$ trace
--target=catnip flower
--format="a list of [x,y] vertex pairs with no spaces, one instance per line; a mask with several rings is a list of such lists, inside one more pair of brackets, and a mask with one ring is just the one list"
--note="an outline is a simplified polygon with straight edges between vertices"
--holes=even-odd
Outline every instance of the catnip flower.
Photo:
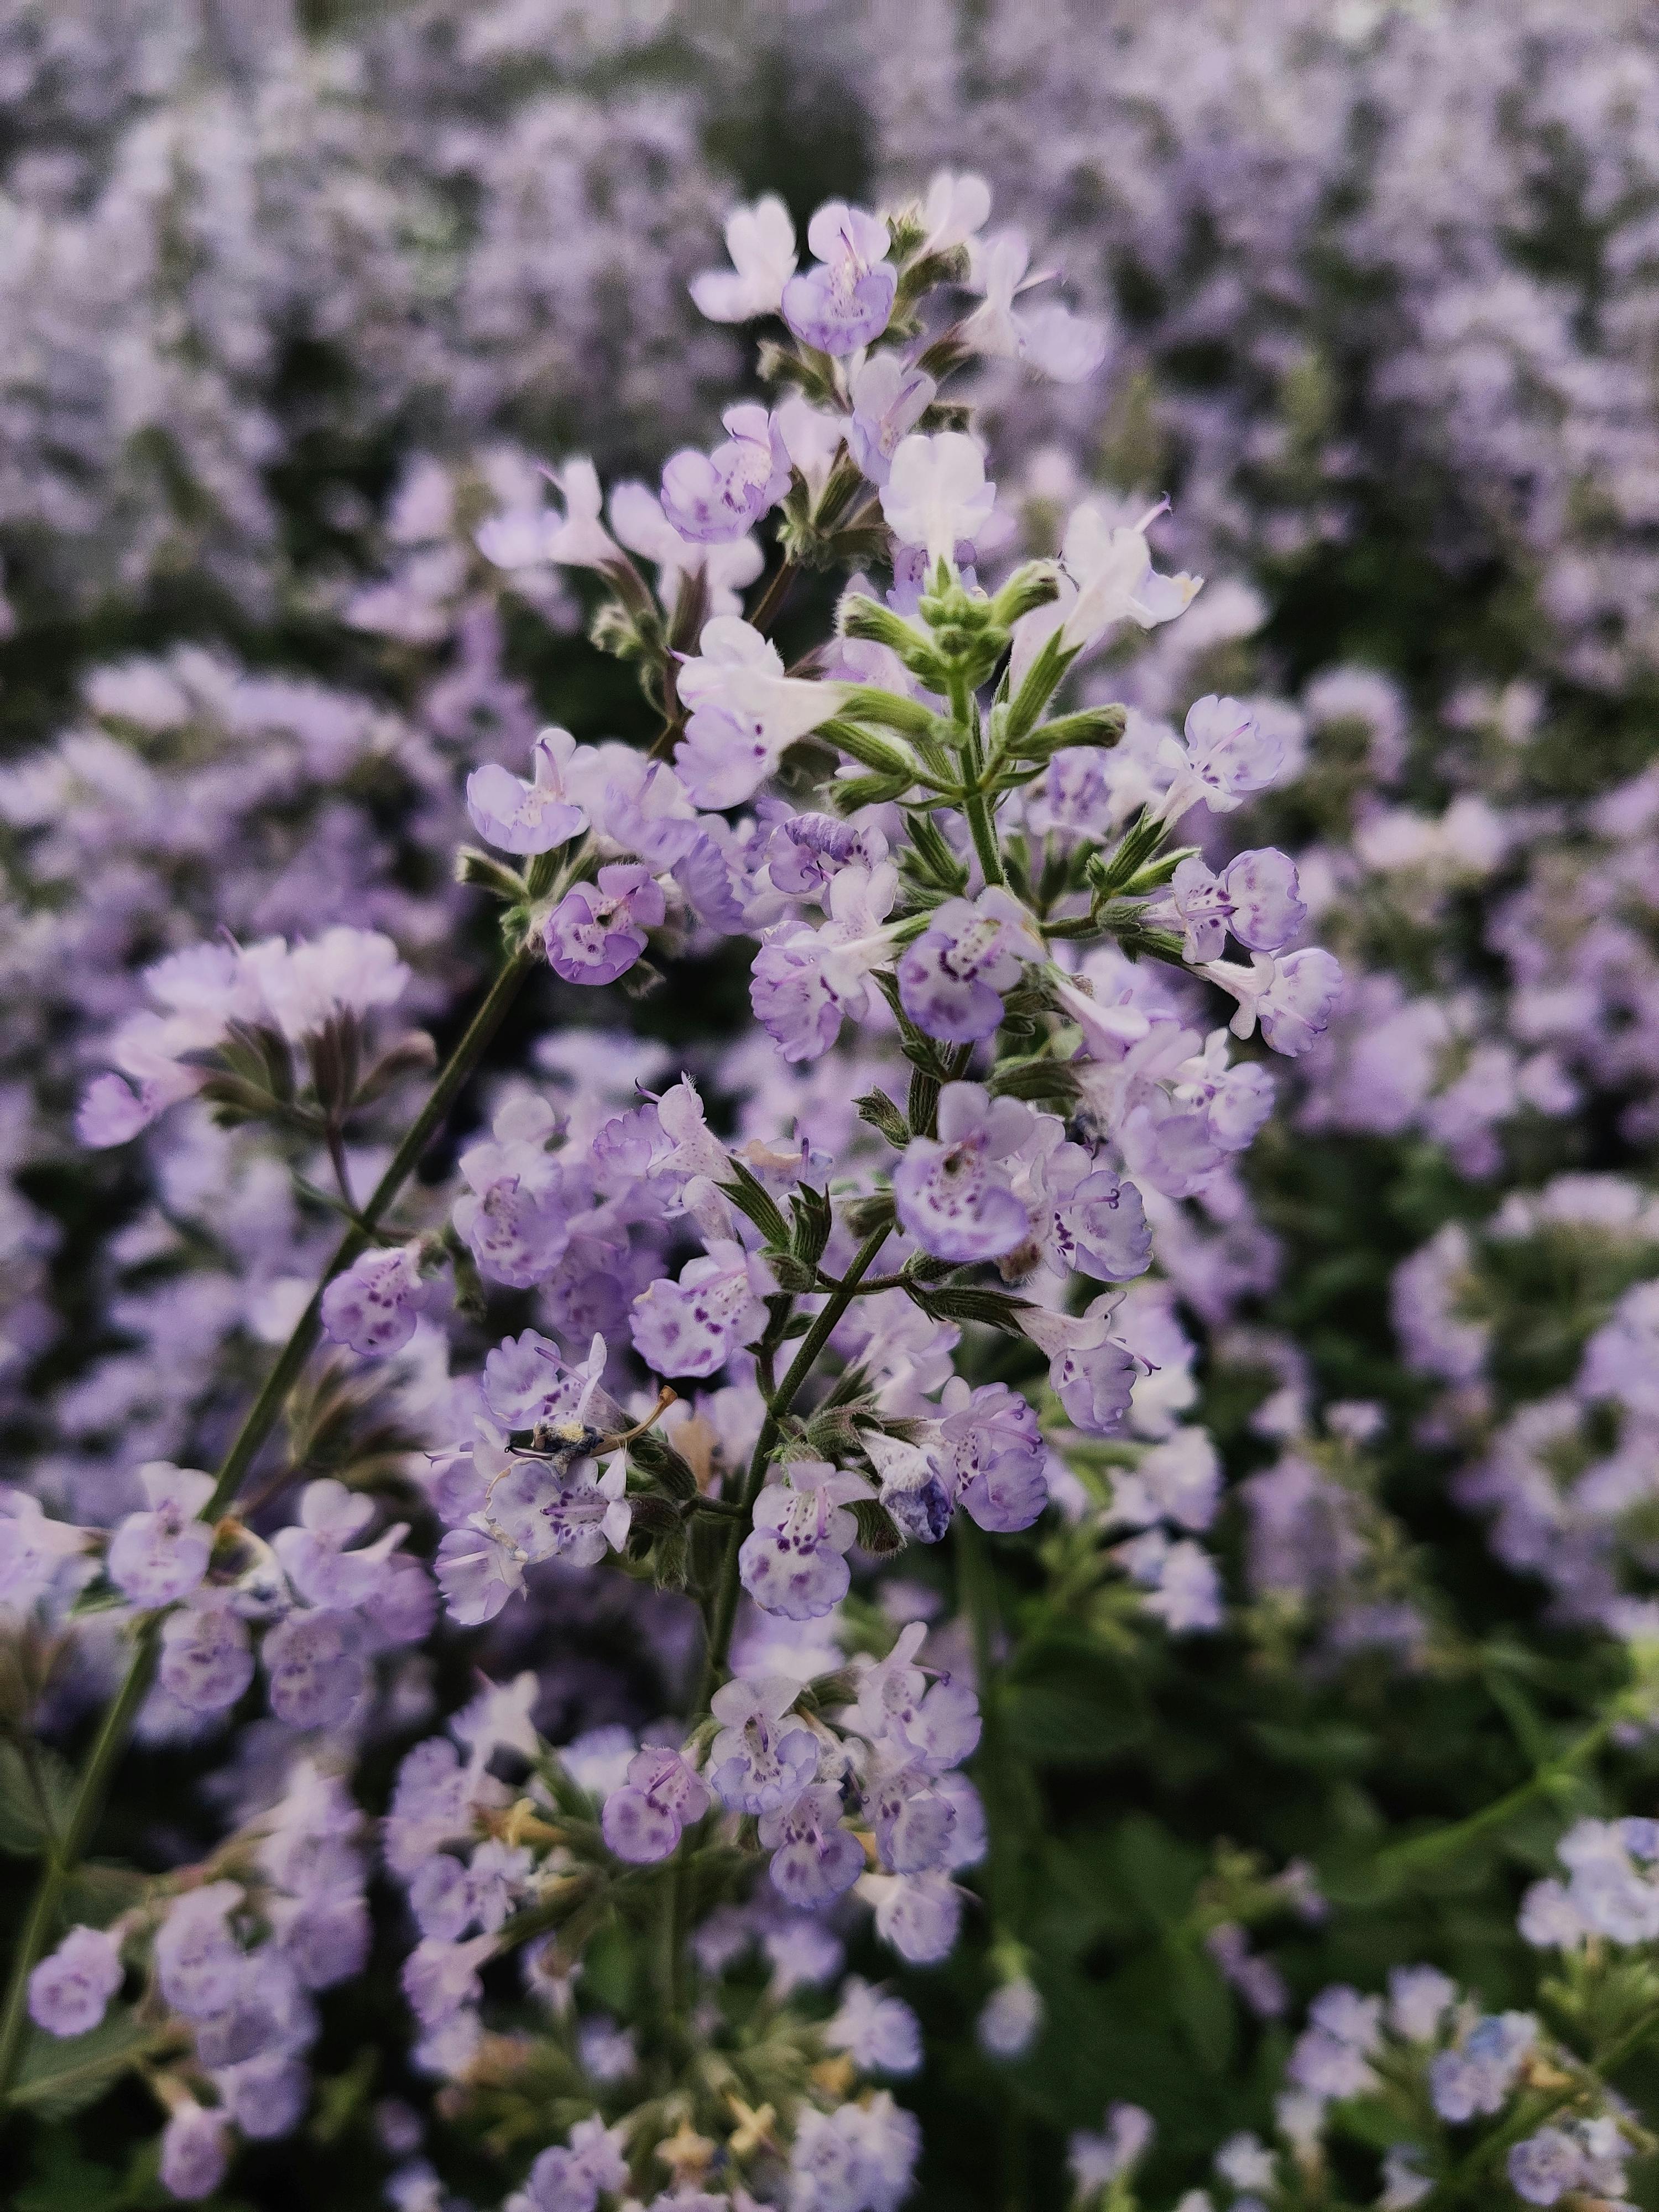
[[714,1375],[764,1317],[760,1302],[773,1286],[764,1263],[730,1239],[716,1238],[705,1254],[687,1262],[677,1282],[663,1278],[653,1283],[633,1302],[629,1328],[636,1351],[654,1373],[672,1376]]
[[775,770],[786,748],[836,715],[846,695],[839,684],[788,678],[777,648],[744,622],[724,616],[708,623],[701,635],[699,654],[682,663],[677,682],[681,702],[690,711],[684,735],[675,751],[675,769],[696,805],[720,809],[740,804]]
[[1094,1301],[1080,1317],[1029,1307],[1018,1316],[1021,1329],[1050,1358],[1049,1381],[1068,1419],[1086,1435],[1110,1435],[1117,1431],[1129,1406],[1139,1364],[1133,1353],[1112,1338],[1109,1320],[1117,1301],[1109,1292]]
[[466,786],[466,809],[477,833],[495,848],[523,855],[552,850],[586,828],[586,811],[569,797],[566,778],[579,748],[567,731],[555,727],[541,732],[532,747],[532,778],[528,783],[498,764],[489,763],[471,772]]
[[513,570],[549,564],[599,568],[620,558],[618,546],[600,523],[603,494],[592,461],[578,456],[547,476],[565,497],[565,509],[510,510],[489,519],[475,534],[478,550],[493,565]]
[[933,379],[889,351],[870,355],[854,370],[848,383],[854,409],[846,433],[849,452],[865,478],[880,487],[889,483],[895,451],[935,398],[938,387]]
[[1183,958],[1198,965],[1221,956],[1228,933],[1250,951],[1278,952],[1290,944],[1307,918],[1294,863],[1273,848],[1240,853],[1218,876],[1195,854],[1179,862],[1170,882],[1169,905],[1183,933]]
[[133,1604],[158,1607],[177,1601],[196,1589],[206,1573],[214,1540],[211,1527],[197,1517],[213,1493],[213,1477],[157,1461],[138,1469],[138,1479],[149,1508],[130,1515],[118,1525],[111,1540],[106,1564],[110,1578]]
[[795,1719],[792,1711],[800,1686],[786,1677],[737,1678],[715,1692],[711,1710],[722,1726],[709,1748],[708,1771],[714,1790],[728,1808],[757,1816],[789,1804],[816,1777],[819,1750],[817,1739]]
[[756,1502],[751,1531],[743,1540],[738,1554],[741,1583],[762,1609],[793,1620],[812,1620],[830,1612],[850,1587],[850,1570],[845,1555],[857,1537],[857,1522],[845,1502],[870,1493],[866,1480],[821,1462],[798,1460],[789,1463],[786,1480],[767,1485]]
[[1216,812],[1234,811],[1247,796],[1269,787],[1279,775],[1285,758],[1284,736],[1239,701],[1211,694],[1200,698],[1188,709],[1184,726],[1185,743],[1170,735],[1163,741],[1162,756],[1173,772],[1173,779],[1159,808],[1164,819],[1174,822],[1193,805],[1200,802]]
[[564,981],[592,987],[611,984],[634,966],[647,950],[647,930],[660,926],[666,915],[665,894],[645,866],[630,863],[611,863],[600,867],[596,884],[578,884],[567,893],[544,925],[543,939],[550,966]]
[[28,1983],[28,2012],[35,2024],[52,2035],[62,2038],[82,2035],[99,2025],[124,1979],[118,1935],[80,1924],[70,1929],[54,1950],[33,1968]]
[[785,495],[791,479],[791,464],[777,417],[758,404],[744,404],[727,409],[721,420],[730,436],[709,455],[689,447],[672,455],[662,472],[660,497],[664,515],[682,537],[698,544],[729,543],[744,536]]
[[807,270],[790,276],[782,289],[781,309],[790,329],[803,343],[835,356],[850,354],[882,336],[890,316],[897,289],[897,272],[888,258],[891,240],[884,220],[840,201],[830,201],[817,209],[808,227],[808,246],[818,260]]
[[974,901],[951,899],[934,909],[923,933],[906,947],[896,967],[902,1006],[910,1019],[928,1036],[951,1043],[978,1042],[993,1036],[1004,1018],[1002,994],[1018,981],[1024,963],[1041,961],[1044,951],[1030,915],[1010,891],[991,885]]
[[702,1819],[712,1802],[708,1789],[677,1752],[659,1747],[641,1750],[628,1765],[626,1784],[606,1796],[601,1822],[606,1844],[617,1856],[633,1863],[650,1863],[665,1858],[677,1848],[684,1828]]
[[912,434],[901,441],[892,456],[889,476],[879,494],[885,520],[903,545],[920,547],[926,556],[929,579],[939,561],[954,562],[959,543],[972,543],[991,517],[997,486],[986,480],[983,453],[975,440],[963,432],[948,431],[932,435]]
[[703,272],[691,279],[690,289],[696,307],[709,321],[739,323],[781,311],[785,289],[798,266],[794,227],[782,199],[769,193],[750,204],[738,207],[728,218],[723,234],[732,268]]
[[1010,1188],[1004,1160],[1032,1133],[1034,1116],[1019,1100],[992,1099],[982,1085],[956,1081],[941,1088],[937,1109],[938,1138],[913,1137],[893,1174],[894,1195],[901,1224],[931,1255],[958,1264],[998,1258],[1024,1243],[1030,1228],[1028,1209]]
[[1107,326],[1096,318],[1078,316],[1056,301],[1017,309],[1015,301],[1053,276],[1051,271],[1030,272],[1030,250],[1027,240],[1015,229],[970,242],[969,286],[983,295],[983,304],[967,319],[962,331],[963,343],[976,352],[994,357],[1022,360],[1060,383],[1084,382],[1104,361],[1108,343]]
[[417,1243],[391,1250],[374,1250],[360,1255],[345,1272],[331,1281],[322,1297],[322,1328],[330,1338],[365,1357],[383,1356],[399,1350],[414,1334],[422,1289]]

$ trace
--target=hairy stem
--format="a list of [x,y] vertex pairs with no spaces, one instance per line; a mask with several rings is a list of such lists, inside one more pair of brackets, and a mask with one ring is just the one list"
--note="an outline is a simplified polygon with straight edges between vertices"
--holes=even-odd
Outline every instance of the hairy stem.
[[768,1407],[748,1472],[741,1500],[741,1516],[728,1540],[710,1626],[698,1711],[706,1711],[726,1664],[739,1588],[738,1554],[782,1422],[811,1374],[829,1337],[854,1299],[858,1285],[892,1232],[891,1223],[883,1224],[867,1237],[837,1287],[814,1320]]
[[[370,1246],[373,1233],[398,1196],[485,1049],[536,961],[527,945],[509,956],[442,1070],[359,1218],[338,1243],[310,1301],[251,1407],[225,1456],[202,1517],[214,1520],[225,1511],[267,1439],[318,1336],[323,1294],[329,1283]],[[0,2025],[0,2098],[10,2091],[21,2058],[26,2031],[27,1977],[55,1931],[64,1892],[92,1836],[110,1781],[152,1678],[162,1615],[147,1615],[137,1631],[127,1673],[105,1714],[76,1784],[75,1796],[58,1847],[49,1853],[13,1959]]]

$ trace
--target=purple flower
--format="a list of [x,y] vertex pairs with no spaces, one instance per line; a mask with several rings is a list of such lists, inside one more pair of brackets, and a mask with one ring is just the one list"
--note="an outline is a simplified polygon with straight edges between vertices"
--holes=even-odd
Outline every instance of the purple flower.
[[1247,795],[1268,787],[1279,774],[1285,760],[1285,737],[1277,727],[1262,726],[1254,710],[1234,698],[1207,695],[1190,707],[1185,722],[1185,744],[1172,736],[1164,739],[1161,755],[1174,771],[1174,781],[1159,809],[1164,820],[1174,821],[1198,801],[1217,812],[1233,811]]
[[947,1410],[941,1424],[941,1449],[948,1455],[960,1504],[979,1527],[994,1533],[1012,1533],[1033,1525],[1048,1504],[1047,1450],[1033,1408],[1003,1383],[983,1385],[970,1390],[957,1377],[946,1386],[943,1402]]
[[422,1287],[418,1244],[411,1243],[393,1250],[375,1250],[360,1255],[347,1270],[331,1282],[322,1296],[321,1316],[324,1331],[332,1340],[366,1357],[385,1355],[400,1349],[414,1334]]
[[1510,2148],[1506,2163],[1509,2179],[1517,2196],[1528,2203],[1551,2207],[1588,2179],[1583,2150],[1578,2142],[1561,2128],[1546,2127]]
[[1184,932],[1183,958],[1196,964],[1220,957],[1229,928],[1237,941],[1254,951],[1275,952],[1290,943],[1306,919],[1295,865],[1283,854],[1272,848],[1242,853],[1217,877],[1197,855],[1190,855],[1177,865],[1171,880],[1170,902]]
[[1429,2083],[1433,2106],[1441,2118],[1457,2125],[1474,2117],[1494,2114],[1502,2107],[1537,2036],[1537,2023],[1530,2015],[1510,2012],[1481,2018],[1468,2032],[1458,2046],[1437,2055],[1429,2069]]
[[406,1524],[397,1524],[370,1546],[353,1550],[348,1548],[374,1516],[374,1501],[330,1478],[309,1483],[301,1494],[299,1523],[278,1531],[271,1543],[294,1588],[307,1605],[343,1610],[369,1604],[397,1570],[391,1556],[406,1532]]
[[662,471],[660,502],[669,522],[686,538],[699,544],[728,543],[744,535],[784,496],[791,482],[791,465],[777,418],[758,404],[742,404],[728,409],[721,419],[730,436],[709,455],[691,447],[672,455]]
[[458,1943],[424,1937],[404,1964],[401,1978],[403,1990],[418,2020],[428,2028],[438,2027],[477,2000],[482,1992],[477,1969],[495,1951],[495,1938],[484,1934]]
[[934,911],[924,933],[906,948],[896,967],[901,1002],[909,1019],[931,1037],[953,1043],[978,1042],[993,1035],[1004,1018],[1001,994],[1018,981],[1024,963],[1042,960],[1044,951],[1025,910],[1009,892],[994,885],[984,890],[975,902],[952,898]]
[[588,1455],[564,1463],[531,1458],[514,1460],[490,1486],[487,1505],[472,1521],[512,1549],[520,1561],[532,1563],[557,1555],[574,1565],[596,1565],[609,1548],[620,1550],[628,1540],[633,1511],[625,1496],[626,1460],[623,1452],[612,1453],[602,1474],[598,1461]]
[[107,1149],[127,1142],[155,1119],[167,1102],[149,1085],[137,1094],[118,1074],[107,1073],[94,1078],[82,1096],[76,1112],[75,1126],[78,1142],[91,1149]]
[[1030,1218],[1024,1204],[1014,1195],[997,1163],[1030,1137],[1034,1121],[1030,1109],[1017,1100],[991,1098],[982,1085],[958,1081],[943,1086],[938,1104],[938,1139],[914,1137],[893,1173],[893,1190],[901,1224],[928,1253],[957,1264],[990,1260],[1014,1250],[1030,1237]]
[[849,1976],[841,1990],[838,2009],[823,2028],[824,2039],[830,2048],[848,2051],[861,2071],[900,2075],[910,2075],[919,2069],[923,2057],[920,2024],[912,2008],[902,1999],[874,1988],[856,1975]]
[[866,1885],[875,1903],[877,1932],[908,1964],[931,1965],[945,1959],[955,1947],[961,1923],[963,1893],[943,1872],[929,1871],[910,1875],[878,1875],[869,1877]]
[[556,1267],[568,1246],[570,1201],[565,1192],[562,1170],[547,1147],[558,1126],[553,1109],[539,1098],[522,1097],[510,1101],[495,1118],[491,1140],[472,1146],[459,1157],[459,1170],[470,1188],[455,1201],[453,1216],[457,1232],[467,1242],[483,1275],[517,1288],[527,1288]]
[[918,1763],[893,1767],[882,1763],[866,1780],[862,1790],[863,1803],[884,1866],[890,1872],[913,1875],[944,1866],[947,1859],[956,1821],[956,1809],[949,1797],[932,1788],[926,1769]]
[[770,1878],[775,1887],[789,1905],[805,1910],[819,1910],[850,1888],[865,1869],[862,1846],[841,1821],[842,1802],[838,1786],[826,1783],[806,1788],[787,1806],[762,1815],[758,1836],[763,1847],[771,1851]]
[[242,1893],[235,1883],[217,1881],[200,1889],[185,1893],[169,1905],[165,1922],[155,1939],[154,1955],[162,1995],[172,2009],[191,2020],[206,2020],[226,2010],[234,2001],[242,1978],[245,1956],[228,1927],[228,1914],[240,1902]]
[[835,715],[846,696],[841,684],[787,677],[778,649],[748,623],[733,617],[717,617],[703,626],[697,654],[683,661],[677,686],[682,704],[691,710],[675,757],[675,769],[696,805],[716,811],[743,803],[775,769],[786,748]]
[[1096,1301],[1080,1318],[1032,1308],[1019,1315],[1020,1328],[1050,1358],[1049,1380],[1069,1419],[1087,1435],[1107,1435],[1116,1431],[1130,1403],[1138,1364],[1133,1355],[1109,1336],[1109,1313],[1114,1301],[1107,1295]]
[[592,986],[609,985],[633,966],[647,949],[647,930],[662,924],[666,910],[664,893],[644,865],[612,863],[599,868],[597,884],[580,884],[568,891],[544,924],[544,942],[550,967],[567,982]]
[[133,1603],[145,1607],[162,1607],[185,1596],[199,1584],[207,1570],[213,1546],[212,1528],[196,1516],[213,1495],[214,1480],[207,1474],[156,1461],[139,1468],[139,1479],[150,1508],[128,1516],[116,1529],[106,1556],[109,1577]]
[[532,854],[552,850],[587,827],[585,809],[571,801],[566,788],[565,772],[577,750],[575,740],[564,730],[552,726],[538,734],[532,749],[533,778],[528,784],[497,763],[488,763],[471,774],[466,787],[466,807],[475,828],[486,842],[511,854]]
[[766,850],[766,875],[773,887],[792,899],[822,898],[841,869],[855,865],[871,871],[888,860],[889,844],[885,836],[875,825],[853,823],[817,811],[790,815],[776,823]]
[[794,228],[784,202],[770,193],[750,205],[738,207],[726,221],[724,235],[732,270],[705,271],[690,280],[690,290],[700,312],[710,320],[735,324],[780,311],[784,288],[798,265]]
[[1152,1239],[1139,1188],[1108,1166],[1097,1165],[1080,1146],[1063,1143],[1041,1160],[1039,1181],[1048,1238],[1061,1266],[1106,1281],[1127,1280],[1144,1273],[1151,1264]]
[[109,2001],[121,1987],[123,1977],[118,1936],[80,1924],[69,1930],[54,1950],[33,1968],[28,1983],[28,2011],[35,2023],[51,2035],[64,2038],[86,2034],[103,2020]]
[[728,1808],[757,1816],[788,1804],[813,1780],[817,1766],[819,1744],[810,1730],[793,1721],[792,1708],[799,1692],[799,1683],[787,1677],[763,1677],[757,1680],[734,1679],[714,1694],[711,1711],[722,1725],[709,1750],[709,1773],[714,1789]]
[[1021,232],[1010,229],[970,245],[972,288],[984,294],[984,304],[968,319],[962,330],[963,343],[991,357],[1024,360],[1060,383],[1079,383],[1091,374],[1105,357],[1109,338],[1105,325],[1095,318],[1076,315],[1056,301],[1016,311],[1015,299],[1053,275],[1047,270],[1029,276],[1030,246]]
[[857,863],[843,866],[830,882],[826,901],[830,919],[816,932],[802,922],[787,923],[769,934],[752,966],[750,990],[751,1009],[785,1059],[793,1062],[818,1058],[835,1042],[843,1016],[859,1019],[869,1007],[868,973],[890,951],[892,933],[885,920],[897,895],[898,874],[893,863],[884,861],[871,868]]
[[160,2176],[163,2184],[174,2197],[191,2202],[209,2197],[216,2191],[228,2166],[231,2145],[231,2130],[228,2117],[222,2109],[205,2109],[188,2097],[173,2109],[161,2136]]
[[0,1486],[0,1602],[21,1611],[27,1609],[51,1588],[66,1559],[87,1550],[94,1540],[91,1532],[48,1516],[33,1495]]
[[897,272],[887,259],[891,240],[886,224],[874,215],[833,200],[817,209],[808,227],[808,245],[818,259],[815,266],[790,277],[782,289],[781,311],[791,330],[806,345],[838,357],[872,343],[886,329],[897,289]]
[[939,388],[932,378],[890,351],[869,356],[849,380],[854,411],[847,429],[848,447],[856,464],[867,480],[880,486],[888,481],[896,447],[931,404]]
[[632,1303],[629,1328],[636,1351],[654,1373],[672,1376],[702,1376],[715,1373],[764,1319],[760,1301],[773,1286],[763,1265],[733,1241],[716,1239],[706,1254],[686,1263],[677,1283],[664,1278],[654,1282]]
[[601,1824],[606,1844],[617,1856],[633,1863],[648,1863],[665,1858],[677,1847],[684,1828],[702,1819],[713,1802],[708,1787],[677,1751],[657,1746],[641,1750],[629,1763],[626,1784],[606,1796]]
[[592,1339],[586,1360],[580,1367],[568,1368],[556,1344],[534,1329],[526,1329],[518,1337],[506,1339],[486,1357],[483,1397],[493,1417],[513,1433],[530,1429],[538,1422],[563,1418],[586,1422],[590,1413],[611,1429],[623,1425],[614,1405],[601,1388],[609,1353],[602,1336]]
[[367,1685],[368,1673],[362,1650],[362,1632],[355,1616],[348,1613],[307,1609],[293,1613],[266,1635],[262,1653],[272,1710],[277,1718],[295,1728],[332,1728],[348,1717]]
[[255,1669],[248,1630],[228,1601],[209,1600],[171,1612],[163,1625],[158,1678],[163,1690],[189,1711],[207,1714],[221,1711],[237,1702],[248,1687]]
[[1342,969],[1334,957],[1322,948],[1311,946],[1276,959],[1255,953],[1249,969],[1219,959],[1207,963],[1196,970],[1220,986],[1239,1002],[1231,1026],[1236,1036],[1249,1037],[1259,1020],[1263,1038],[1271,1048],[1290,1058],[1302,1055],[1323,1035],[1343,984]]
[[831,1611],[850,1586],[850,1571],[844,1555],[856,1539],[857,1523],[844,1501],[869,1492],[863,1477],[838,1472],[826,1462],[801,1460],[789,1464],[787,1482],[769,1484],[755,1504],[753,1528],[743,1541],[738,1553],[741,1583],[762,1609],[796,1621],[817,1618]]
[[1041,2028],[1044,2012],[1042,2000],[1034,1984],[1023,1977],[1004,1983],[984,2004],[975,2023],[976,2039],[989,2056],[1011,2062],[1022,2057],[1030,2049]]

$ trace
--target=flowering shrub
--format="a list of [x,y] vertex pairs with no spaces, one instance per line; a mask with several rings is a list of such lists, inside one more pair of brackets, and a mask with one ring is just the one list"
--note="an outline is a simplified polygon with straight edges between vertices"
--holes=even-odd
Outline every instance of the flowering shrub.
[[[1213,8],[1144,21],[1119,9],[805,9],[787,38],[714,10],[433,3],[331,23],[22,9],[3,46],[13,428],[0,520],[9,580],[4,1282],[0,1295],[0,1846],[9,1869],[0,2111],[24,2206],[389,2203],[401,2212],[896,2212],[900,2204],[1206,2212],[1659,2202],[1658,1544],[1659,1254],[1648,486],[1656,426],[1646,333],[1656,87],[1643,27],[1557,9]],[[769,102],[778,134],[744,202],[719,173]]]

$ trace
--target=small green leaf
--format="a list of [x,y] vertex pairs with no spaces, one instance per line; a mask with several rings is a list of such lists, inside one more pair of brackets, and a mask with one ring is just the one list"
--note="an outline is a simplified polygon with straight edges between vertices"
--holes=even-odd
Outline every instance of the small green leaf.
[[39,1856],[48,1840],[48,1826],[60,1832],[67,1824],[75,1797],[73,1771],[58,1754],[44,1746],[32,1747],[33,1778],[21,1749],[14,1742],[0,1741],[0,1851],[16,1856]]
[[95,2100],[125,2071],[151,2053],[178,2042],[177,2029],[141,2022],[130,2008],[116,2007],[95,2029],[82,2036],[61,2039],[36,2031],[31,2034],[9,2101],[48,2118],[66,2117]]

